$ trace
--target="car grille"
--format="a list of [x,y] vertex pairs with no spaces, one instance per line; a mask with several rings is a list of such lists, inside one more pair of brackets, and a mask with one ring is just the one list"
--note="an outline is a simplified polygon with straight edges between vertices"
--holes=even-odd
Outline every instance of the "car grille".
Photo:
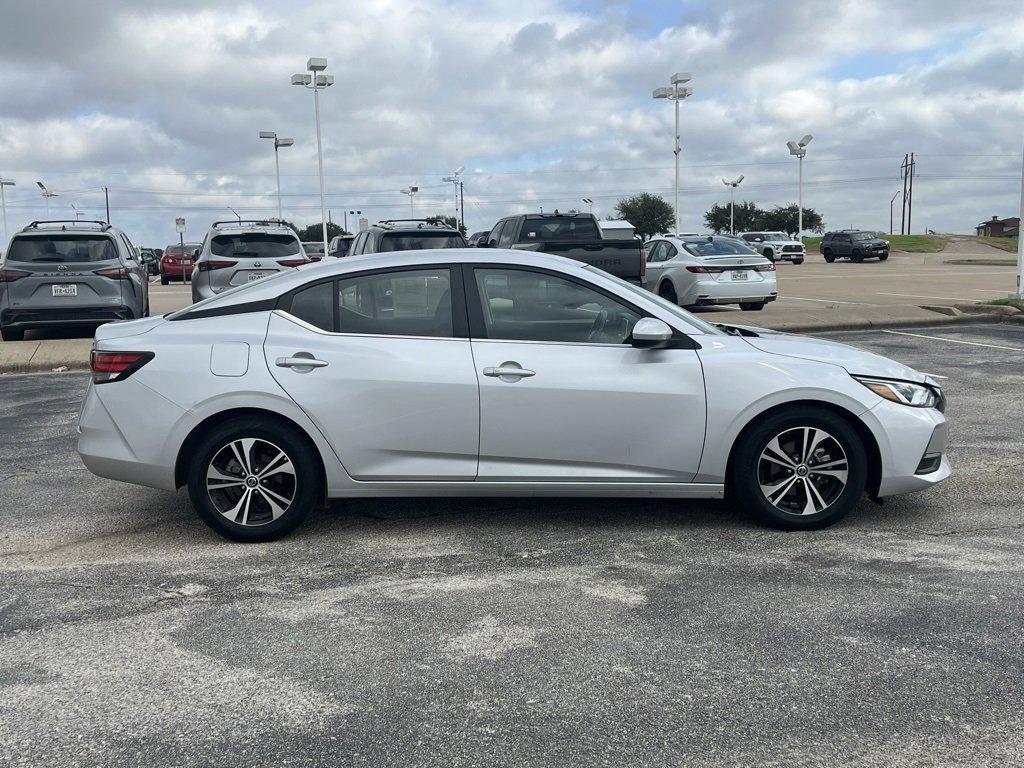
[[785,245],[782,250],[785,252],[798,252],[802,251],[802,246],[798,245]]

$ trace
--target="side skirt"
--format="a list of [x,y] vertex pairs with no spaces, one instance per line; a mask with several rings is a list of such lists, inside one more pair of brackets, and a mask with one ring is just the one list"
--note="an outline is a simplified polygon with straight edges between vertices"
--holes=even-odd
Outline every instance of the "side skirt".
[[328,498],[335,499],[361,497],[395,497],[494,496],[594,497],[615,497],[719,499],[724,497],[724,484],[698,483],[659,483],[547,482],[543,481],[525,482],[402,482],[389,481],[385,482],[355,482],[350,487],[329,489]]

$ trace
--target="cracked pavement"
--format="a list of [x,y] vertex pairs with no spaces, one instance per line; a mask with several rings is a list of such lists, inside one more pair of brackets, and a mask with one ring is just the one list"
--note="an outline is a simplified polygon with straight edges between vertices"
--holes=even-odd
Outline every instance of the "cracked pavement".
[[1024,764],[1024,595],[1024,512],[1020,472],[1024,415],[1024,327],[948,325],[935,335],[972,344],[874,331],[832,335],[947,378],[953,476],[939,488],[875,505],[865,500],[845,522],[825,531],[787,534],[756,528],[726,504],[652,500],[440,499],[362,500],[333,505],[282,542],[244,546],[221,540],[195,518],[185,497],[93,478],[75,456],[73,429],[86,379],[78,374],[0,377],[0,424],[4,461],[0,514],[0,765],[124,765],[377,766],[868,765],[927,766]]

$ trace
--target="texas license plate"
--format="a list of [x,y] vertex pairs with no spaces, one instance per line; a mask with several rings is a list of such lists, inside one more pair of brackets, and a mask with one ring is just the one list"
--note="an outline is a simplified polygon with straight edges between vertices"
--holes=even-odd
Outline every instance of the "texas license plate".
[[731,273],[731,277],[733,281],[746,281],[748,278],[748,274],[746,270],[733,270]]
[[249,272],[247,276],[247,282],[252,282],[257,281],[272,273],[268,272]]
[[69,284],[67,285],[52,285],[52,297],[74,297],[78,295],[77,284]]

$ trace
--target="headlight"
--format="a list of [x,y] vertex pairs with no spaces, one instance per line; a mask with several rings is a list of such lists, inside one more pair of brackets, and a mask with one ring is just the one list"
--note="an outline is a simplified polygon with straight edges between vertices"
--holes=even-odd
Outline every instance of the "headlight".
[[903,381],[854,376],[855,379],[880,396],[890,401],[906,405],[925,408],[937,406],[940,400],[940,394],[930,386]]

